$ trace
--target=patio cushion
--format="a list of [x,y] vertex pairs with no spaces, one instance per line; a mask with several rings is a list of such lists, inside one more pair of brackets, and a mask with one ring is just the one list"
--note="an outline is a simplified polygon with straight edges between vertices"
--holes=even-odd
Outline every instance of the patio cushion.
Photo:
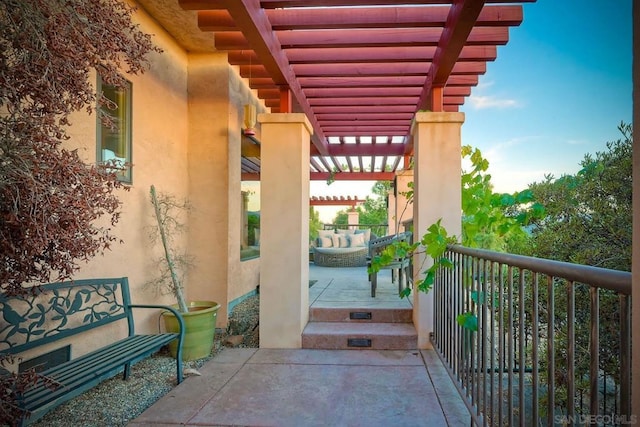
[[317,230],[318,232],[318,237],[327,238],[331,238],[336,233],[332,230],[326,230],[322,229],[324,230]]
[[369,228],[365,229],[359,229],[355,230],[355,235],[362,234],[364,235],[364,241],[368,246],[368,243],[371,239],[371,229]]
[[354,234],[349,236],[350,243],[350,247],[366,247],[367,245],[365,242],[365,234],[359,233],[361,234]]
[[317,246],[320,247],[332,247],[333,245],[332,239],[328,237],[318,237],[317,240]]

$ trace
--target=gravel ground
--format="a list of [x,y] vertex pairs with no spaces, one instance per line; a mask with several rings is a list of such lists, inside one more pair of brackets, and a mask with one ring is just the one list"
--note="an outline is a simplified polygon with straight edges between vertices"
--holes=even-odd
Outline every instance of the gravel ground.
[[[72,400],[58,407],[32,425],[42,427],[110,427],[125,426],[130,421],[138,416],[175,386],[175,361],[165,350],[134,365],[129,380],[123,381],[120,374],[104,382]],[[206,358],[184,363],[184,368],[197,369],[221,351],[227,338],[232,335],[243,335],[244,341],[238,347],[257,348],[259,343],[258,329],[259,305],[258,295],[247,298],[237,305],[230,316],[228,330],[217,330],[211,356]]]

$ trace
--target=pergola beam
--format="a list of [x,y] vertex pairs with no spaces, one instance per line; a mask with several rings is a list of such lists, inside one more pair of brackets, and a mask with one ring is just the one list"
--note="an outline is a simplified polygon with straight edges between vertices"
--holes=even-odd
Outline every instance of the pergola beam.
[[[415,27],[419,28],[428,27],[447,27],[451,9],[455,9],[456,1],[453,6],[413,7],[385,8],[377,8],[363,7],[350,9],[340,9],[341,13],[337,13],[333,8],[315,9],[293,8],[289,9],[267,9],[266,14],[274,31],[290,30],[319,29],[376,28]],[[518,6],[495,6],[482,9],[485,1],[470,0],[469,3],[480,3],[481,13],[476,14],[477,20],[473,22],[477,26],[508,26],[519,25],[522,19]],[[472,6],[467,5],[465,9]]]
[[[397,5],[399,0],[261,0],[262,7],[266,9],[297,7],[323,7],[352,6]],[[436,4],[449,4],[451,0],[403,0],[401,4],[413,4],[417,5]],[[512,0],[488,0],[487,3],[492,3],[496,4],[505,3],[512,3]],[[537,0],[518,0],[522,2],[534,2]],[[214,2],[214,0],[207,0]]]
[[[389,28],[352,30],[348,29],[337,29],[330,31],[304,30],[288,31],[278,31],[276,34],[281,44],[284,49],[292,48],[345,47],[353,48],[364,47],[428,46],[437,46],[441,38],[442,28],[411,28],[401,29]],[[508,40],[508,27],[475,27],[466,41],[466,45],[506,44]],[[219,22],[220,28],[225,28],[225,22]],[[212,26],[217,23],[211,22]]]
[[393,181],[395,178],[395,172],[344,172],[336,173],[332,175],[328,172],[310,172],[310,180],[321,181],[325,181],[331,178],[337,181]]
[[308,102],[295,76],[291,70],[289,63],[281,48],[279,43],[273,32],[273,27],[263,12],[259,0],[220,0],[229,12],[237,26],[242,28],[244,36],[248,41],[263,65],[277,85],[288,87],[310,122],[314,130],[313,142],[321,153],[327,153],[327,142],[322,130],[315,119],[315,115]]

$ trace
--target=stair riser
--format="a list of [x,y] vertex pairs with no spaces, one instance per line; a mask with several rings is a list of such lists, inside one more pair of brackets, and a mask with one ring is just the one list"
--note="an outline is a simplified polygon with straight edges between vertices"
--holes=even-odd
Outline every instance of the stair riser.
[[316,308],[311,308],[309,321],[316,322],[358,322],[381,323],[412,323],[412,318],[413,314],[411,309],[346,309]]
[[[352,349],[353,350],[372,350],[411,350],[417,348],[417,336],[398,336],[394,337],[386,336],[368,336],[346,335],[302,335],[302,348],[311,349],[344,350]],[[371,346],[359,346],[365,344],[367,340],[370,340]],[[351,347],[349,344],[351,340]]]

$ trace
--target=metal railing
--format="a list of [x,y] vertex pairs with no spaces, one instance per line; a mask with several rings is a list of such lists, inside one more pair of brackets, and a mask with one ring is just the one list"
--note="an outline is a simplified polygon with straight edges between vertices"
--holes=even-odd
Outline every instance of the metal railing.
[[454,264],[454,268],[441,270],[434,285],[434,330],[431,340],[466,404],[474,424],[483,426],[596,425],[622,425],[636,421],[630,409],[631,371],[630,334],[631,300],[631,273],[470,248],[455,245],[450,247],[446,255]]

